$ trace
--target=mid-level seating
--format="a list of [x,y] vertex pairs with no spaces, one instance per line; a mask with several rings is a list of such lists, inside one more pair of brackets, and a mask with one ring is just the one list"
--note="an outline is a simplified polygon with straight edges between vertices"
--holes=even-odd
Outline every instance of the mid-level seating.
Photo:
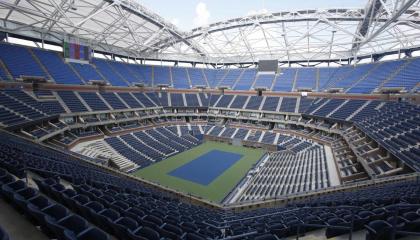
[[[14,116],[18,122],[23,121],[24,118],[31,120],[39,119],[47,116],[48,115],[42,111],[44,111],[43,106],[33,99],[24,93],[20,91],[16,91],[12,90],[13,91],[6,91],[0,92],[0,101],[2,105],[4,120],[4,124],[10,120],[12,120]],[[18,115],[18,117],[15,116]]]
[[172,93],[170,94],[171,100],[171,106],[176,107],[184,107],[185,105],[184,106],[183,94]]
[[[187,107],[199,107],[204,105],[200,105],[199,101],[199,96],[196,94],[185,94],[185,98],[187,105]],[[202,102],[203,100],[200,97],[200,99]],[[205,104],[204,106],[206,106]]]
[[230,106],[230,108],[242,109],[247,101],[249,97],[249,96],[240,95],[236,95],[236,96],[233,100]]
[[296,105],[297,99],[295,98],[283,97],[283,99],[280,106],[280,110],[278,111],[285,112],[295,112]]
[[329,99],[325,104],[316,111],[311,114],[318,116],[322,116],[324,117],[331,113],[334,110],[339,106],[344,103],[345,100],[343,99]]
[[262,108],[262,110],[269,111],[276,111],[277,109],[278,104],[280,99],[279,97],[266,97],[266,99]]
[[218,100],[216,107],[227,108],[232,100],[234,96],[235,95],[224,95],[220,97],[220,100]]
[[251,96],[245,108],[247,109],[254,110],[259,110],[262,100],[263,102],[263,97],[259,96]]
[[109,110],[108,106],[103,102],[95,92],[79,92],[79,94],[83,100],[87,103],[92,110],[96,111],[100,111]]
[[416,169],[420,171],[420,157],[418,149],[418,144],[420,140],[419,121],[420,123],[420,109],[418,106],[409,104],[400,104],[392,103],[381,109],[381,111],[362,120],[355,125],[367,135],[372,138],[382,146],[388,150],[394,155]]
[[73,112],[83,112],[87,111],[87,109],[77,96],[71,91],[58,91],[57,93],[68,108]]
[[127,103],[128,106],[132,108],[138,108],[142,107],[141,103],[130,93],[120,92],[122,93],[117,93],[122,100],[126,103]]
[[367,102],[364,100],[348,100],[348,101],[332,114],[331,113],[330,117],[336,119],[345,120],[356,111],[364,104]]
[[100,93],[100,94],[114,110],[120,109],[124,109],[128,108],[116,94],[111,92],[102,92],[104,93]]

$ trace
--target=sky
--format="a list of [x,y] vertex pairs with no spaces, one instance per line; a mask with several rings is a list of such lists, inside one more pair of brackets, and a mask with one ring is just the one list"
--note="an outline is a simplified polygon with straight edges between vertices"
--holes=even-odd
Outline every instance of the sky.
[[193,28],[224,20],[245,16],[257,13],[274,12],[295,10],[316,9],[339,8],[363,8],[366,4],[367,0],[241,0],[155,0],[138,0],[140,4],[153,11],[179,27],[182,30],[187,31]]

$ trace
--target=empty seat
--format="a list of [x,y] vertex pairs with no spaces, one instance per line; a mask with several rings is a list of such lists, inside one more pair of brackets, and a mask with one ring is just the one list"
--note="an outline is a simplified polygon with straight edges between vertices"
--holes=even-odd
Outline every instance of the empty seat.
[[9,240],[9,236],[7,232],[0,226],[0,240]]
[[13,197],[13,194],[17,191],[26,188],[26,184],[24,181],[20,180],[17,181],[2,185],[1,190],[1,191],[3,195],[8,201],[12,201]]
[[111,225],[116,236],[120,239],[128,239],[129,237],[129,233],[137,229],[138,227],[138,223],[134,220],[128,217],[122,217],[118,219]]
[[83,231],[76,235],[73,232],[66,230],[64,233],[66,240],[106,240],[110,239],[109,235],[97,228],[92,227]]
[[76,235],[76,236],[89,228],[87,221],[80,217],[81,216],[74,215],[70,215],[56,222],[48,221],[49,225],[48,225],[54,232],[58,239],[65,239],[65,232],[68,232],[67,235],[71,234]]
[[376,220],[369,223],[369,224],[365,226],[368,231],[366,238],[368,240],[382,240],[391,239],[391,235],[390,234],[392,229],[392,225],[387,222],[383,220]]
[[[159,240],[160,238],[159,233],[152,229],[148,227],[140,227],[132,233],[130,237],[133,239],[142,239],[155,240]],[[136,238],[136,237],[140,237],[141,238]]]

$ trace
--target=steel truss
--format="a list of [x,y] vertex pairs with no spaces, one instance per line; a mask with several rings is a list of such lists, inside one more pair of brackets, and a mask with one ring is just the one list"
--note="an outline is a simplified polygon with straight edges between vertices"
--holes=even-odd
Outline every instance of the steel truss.
[[96,50],[137,58],[210,63],[215,64],[238,63],[254,63],[261,59],[277,59],[282,62],[306,62],[356,59],[361,56],[369,56],[409,49],[418,49],[420,45],[420,0],[368,0],[365,9],[336,9],[281,12],[243,17],[229,20],[194,29],[189,32],[183,32],[157,15],[132,0],[0,0],[0,30],[19,35],[59,43],[69,36],[76,37]]

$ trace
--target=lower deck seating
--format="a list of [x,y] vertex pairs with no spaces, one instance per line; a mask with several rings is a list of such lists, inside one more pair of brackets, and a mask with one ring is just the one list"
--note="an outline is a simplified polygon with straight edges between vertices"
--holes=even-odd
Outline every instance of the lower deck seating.
[[286,151],[275,153],[272,154],[267,161],[255,174],[251,181],[245,189],[239,200],[243,202],[261,199],[271,198],[300,192],[304,192],[324,188],[330,186],[330,182],[327,168],[325,152],[322,147],[317,146],[311,150],[298,153],[297,154]]
[[[69,191],[72,189],[65,189],[65,187],[51,179],[49,179],[44,182],[37,181],[39,190],[29,186],[22,180],[14,176],[4,169],[0,168],[0,188],[1,196],[18,211],[23,213],[34,225],[39,227],[47,237],[61,239],[101,239],[105,240],[110,239],[109,235],[95,226],[93,221],[89,222],[80,215],[85,215],[81,210],[73,205],[69,204],[65,207],[64,201],[60,201],[59,197],[64,195],[64,191]],[[0,227],[0,240],[9,240],[8,235],[5,230]],[[71,200],[75,204],[80,201],[75,198]]]
[[[116,173],[93,165],[61,151],[55,150],[0,132],[0,181],[2,196],[20,211],[27,212],[27,216],[44,232],[54,238],[67,239],[107,239],[111,235],[118,239],[219,239],[230,236],[243,239],[284,238],[288,236],[296,236],[298,230],[309,235],[311,230],[324,228],[326,237],[331,237],[365,229],[368,239],[389,239],[382,237],[402,231],[419,233],[420,209],[420,184],[416,181],[404,181],[388,184],[376,185],[352,191],[342,191],[293,202],[283,207],[271,207],[239,212],[212,209],[185,202],[174,196],[157,189],[153,189],[139,182]],[[35,172],[38,189],[28,187],[23,179],[28,171]],[[404,218],[393,228],[393,216]],[[62,180],[67,181],[66,185],[62,184]]]
[[[137,164],[142,168],[147,166],[154,162],[162,160],[172,155],[189,149],[200,144],[199,140],[189,134],[178,135],[165,127],[158,128],[152,129],[131,133],[133,134],[127,134],[116,137],[105,138],[104,141],[117,152],[129,160]],[[166,136],[169,134],[170,137]]]

